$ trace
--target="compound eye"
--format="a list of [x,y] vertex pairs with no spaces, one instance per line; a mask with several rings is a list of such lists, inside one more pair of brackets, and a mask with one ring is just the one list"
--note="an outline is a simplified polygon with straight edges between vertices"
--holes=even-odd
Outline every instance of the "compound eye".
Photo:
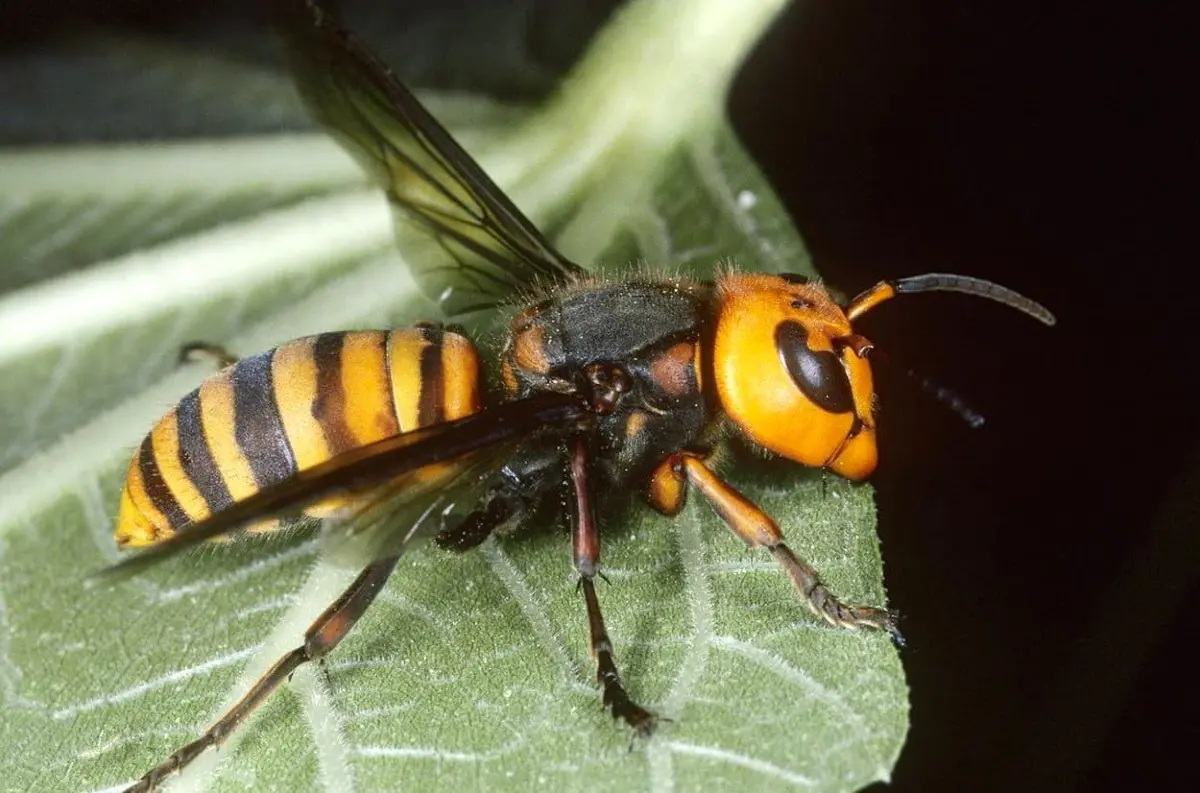
[[786,320],[777,326],[775,334],[775,343],[782,361],[795,384],[806,397],[823,410],[832,413],[845,413],[854,411],[854,400],[849,378],[838,355],[831,351],[814,351],[807,346],[808,331],[801,323]]

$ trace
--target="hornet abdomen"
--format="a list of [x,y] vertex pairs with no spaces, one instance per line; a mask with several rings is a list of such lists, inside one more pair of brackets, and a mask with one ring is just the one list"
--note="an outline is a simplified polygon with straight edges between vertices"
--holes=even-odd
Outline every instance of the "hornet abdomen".
[[[298,339],[242,360],[214,374],[158,421],[134,454],[129,467],[116,526],[116,540],[123,547],[142,547],[163,540],[191,522],[201,520],[263,489],[354,448],[409,431],[472,414],[480,409],[482,397],[479,357],[471,340],[432,325],[400,330],[335,332]],[[315,504],[303,514],[321,518],[345,505],[341,500]],[[273,519],[249,527],[257,532],[274,529],[279,523]]]

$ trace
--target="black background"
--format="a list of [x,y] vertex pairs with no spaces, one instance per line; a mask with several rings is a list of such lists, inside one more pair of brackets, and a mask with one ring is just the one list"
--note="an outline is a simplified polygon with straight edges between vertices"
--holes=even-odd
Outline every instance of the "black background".
[[912,730],[892,783],[897,790],[1146,789],[1185,781],[1200,695],[1184,659],[1199,598],[1196,585],[1198,489],[1189,295],[1195,256],[1183,244],[1183,185],[1182,106],[1188,104],[1181,19],[1112,3],[1025,7],[1008,3],[957,3],[938,7],[864,2],[818,3],[793,10],[760,49],[733,96],[734,118],[804,232],[823,276],[853,292],[881,277],[949,270],[993,279],[1037,297],[1056,312],[1060,325],[1049,330],[1012,313],[957,296],[911,297],[862,320],[864,332],[900,359],[974,398],[990,422],[973,432],[899,382],[884,383],[880,472],[875,476],[889,598],[906,616],[905,664],[912,690]]
[[[731,104],[735,124],[797,221],[826,280],[850,294],[882,278],[939,270],[993,279],[1036,297],[1057,312],[1060,324],[1051,330],[1000,307],[957,296],[922,296],[900,299],[862,320],[861,329],[895,358],[968,396],[990,421],[972,432],[898,376],[882,379],[882,464],[876,478],[889,598],[902,613],[909,646],[902,652],[912,691],[912,727],[891,790],[1093,790],[1182,784],[1188,777],[1200,689],[1186,664],[1191,615],[1200,609],[1196,570],[1199,497],[1190,322],[1195,247],[1185,245],[1185,167],[1196,148],[1181,127],[1196,90],[1188,81],[1186,26],[1167,11],[1109,2],[1028,6],[995,2],[926,3],[802,2],[791,8],[762,44],[736,83]],[[142,20],[194,12],[193,3],[76,2],[9,5],[0,15],[4,46],[37,46],[77,17],[132,12]]]

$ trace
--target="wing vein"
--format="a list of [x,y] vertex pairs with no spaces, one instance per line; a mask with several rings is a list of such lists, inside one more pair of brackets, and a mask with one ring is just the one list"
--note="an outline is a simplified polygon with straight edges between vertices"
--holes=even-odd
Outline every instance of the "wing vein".
[[[353,155],[390,198],[398,221],[418,220],[417,227],[430,233],[444,254],[413,263],[414,276],[424,291],[452,315],[501,305],[539,281],[564,284],[585,271],[560,255],[473,159],[383,64],[323,11],[313,13],[292,4],[274,4],[288,62],[299,92],[315,118]],[[456,264],[445,268],[445,257]]]

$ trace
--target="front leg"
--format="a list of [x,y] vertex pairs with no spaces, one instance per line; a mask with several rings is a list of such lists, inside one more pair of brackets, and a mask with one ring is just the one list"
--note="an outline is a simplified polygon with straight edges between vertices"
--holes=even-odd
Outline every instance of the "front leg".
[[631,700],[621,681],[615,662],[611,641],[607,633],[594,585],[600,555],[599,534],[588,476],[589,461],[586,436],[578,435],[572,440],[571,457],[571,479],[575,496],[574,504],[573,551],[575,566],[580,575],[580,587],[584,595],[589,627],[590,652],[596,662],[597,680],[603,688],[602,701],[615,718],[621,718],[639,734],[646,736],[652,732],[656,721],[654,715]]
[[886,609],[842,603],[821,580],[816,570],[797,556],[786,544],[779,526],[771,517],[732,486],[715,475],[698,456],[686,452],[674,455],[662,463],[653,475],[649,496],[652,506],[665,514],[672,515],[682,509],[688,484],[695,486],[732,530],[751,547],[766,547],[785,571],[811,610],[831,624],[849,629],[868,628],[887,631],[898,646],[904,643],[896,622],[896,614]]

